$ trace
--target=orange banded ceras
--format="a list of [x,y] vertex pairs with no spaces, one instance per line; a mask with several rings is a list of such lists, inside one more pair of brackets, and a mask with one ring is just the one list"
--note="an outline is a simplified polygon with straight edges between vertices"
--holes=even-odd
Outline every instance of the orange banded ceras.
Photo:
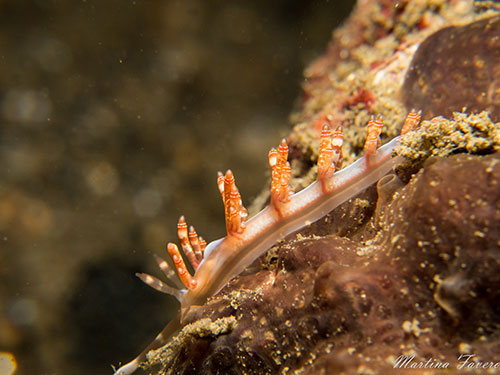
[[[224,174],[219,172],[217,182],[224,206],[227,236],[207,245],[192,227],[188,228],[184,217],[179,218],[178,235],[184,257],[175,243],[168,243],[167,248],[174,270],[165,259],[155,256],[160,268],[170,282],[170,286],[151,275],[138,274],[142,281],[159,291],[174,295],[181,303],[181,310],[145,350],[137,358],[116,370],[115,375],[130,375],[145,361],[147,352],[163,345],[181,329],[184,318],[190,309],[205,303],[208,298],[216,294],[234,277],[277,242],[286,236],[320,219],[336,207],[359,193],[377,181],[402,161],[402,157],[393,155],[393,151],[399,140],[400,135],[380,147],[380,135],[383,124],[382,116],[369,120],[367,137],[365,143],[365,155],[349,166],[337,171],[341,158],[343,135],[341,127],[332,132],[327,124],[322,129],[318,162],[318,176],[316,181],[298,193],[294,193],[289,186],[291,172],[286,141],[282,140],[277,150],[272,149],[268,156],[271,169],[271,195],[269,205],[249,220],[236,185],[233,173],[229,170]],[[412,130],[420,123],[420,113],[412,110],[404,123],[402,133]],[[193,274],[187,269],[186,260],[190,264]]]

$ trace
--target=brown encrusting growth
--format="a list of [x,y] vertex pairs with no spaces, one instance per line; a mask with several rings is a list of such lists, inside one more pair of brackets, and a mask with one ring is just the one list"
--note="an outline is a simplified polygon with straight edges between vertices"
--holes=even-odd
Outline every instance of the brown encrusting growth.
[[475,154],[483,154],[500,151],[500,122],[496,123],[492,122],[487,112],[484,111],[478,114],[470,114],[455,112],[451,119],[440,117],[434,118],[429,121],[423,121],[418,129],[403,136],[399,146],[397,147],[396,152],[415,164],[418,164],[432,156],[447,156],[454,153],[465,152]]
[[[151,364],[156,364],[161,357],[162,374],[289,374],[356,373],[360,368],[377,373],[401,373],[392,366],[399,355],[410,353],[415,355],[415,361],[426,360],[431,357],[449,362],[455,374],[457,358],[467,347],[483,361],[493,361],[500,347],[498,332],[500,321],[500,233],[497,229],[500,224],[500,155],[495,154],[484,157],[461,155],[439,160],[425,167],[403,188],[398,189],[389,204],[362,229],[366,236],[364,242],[332,235],[318,236],[297,234],[278,247],[278,259],[273,259],[266,270],[237,278],[204,306],[188,316],[188,322],[195,322],[202,318],[209,318],[209,323],[231,318],[236,320],[231,331],[219,337],[191,336],[167,360],[159,351],[149,356]],[[379,186],[379,196],[391,186]],[[373,227],[379,228],[376,234],[369,234]],[[340,206],[332,215],[343,211]]]

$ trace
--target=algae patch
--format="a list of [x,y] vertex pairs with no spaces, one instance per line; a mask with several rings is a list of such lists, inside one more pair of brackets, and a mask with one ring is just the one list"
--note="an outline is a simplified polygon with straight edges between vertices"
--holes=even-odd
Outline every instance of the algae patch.
[[484,154],[495,152],[500,150],[500,122],[496,123],[491,122],[488,112],[484,111],[478,114],[470,114],[459,112],[453,112],[453,119],[447,119],[443,117],[436,117],[429,121],[423,121],[418,129],[407,134],[402,137],[400,144],[395,151],[398,154],[403,156],[413,163],[419,163],[425,161],[428,157],[438,156],[442,157],[457,153]]
[[197,321],[187,325],[180,331],[178,335],[173,338],[165,345],[159,349],[150,351],[147,355],[148,368],[149,367],[160,365],[162,368],[162,374],[170,374],[171,372],[168,368],[171,361],[175,355],[175,353],[179,353],[181,347],[190,339],[216,337],[232,331],[235,326],[237,321],[234,316],[229,316],[218,319],[214,321],[208,318],[201,319]]

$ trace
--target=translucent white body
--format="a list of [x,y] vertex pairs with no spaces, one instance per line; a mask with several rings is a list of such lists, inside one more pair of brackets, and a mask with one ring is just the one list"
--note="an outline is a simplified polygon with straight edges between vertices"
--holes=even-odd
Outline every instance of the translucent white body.
[[181,311],[137,358],[117,370],[114,375],[130,375],[136,370],[148,351],[160,347],[181,327],[183,318],[192,306],[201,305],[223,288],[232,278],[242,272],[245,268],[277,242],[286,236],[318,220],[340,205],[376,182],[403,160],[401,156],[391,156],[400,136],[396,138],[379,148],[375,154],[362,157],[349,166],[335,173],[330,177],[313,183],[306,188],[290,197],[290,201],[283,205],[278,212],[274,206],[268,206],[246,222],[246,228],[238,237],[228,236],[210,243],[205,250],[204,259],[199,266],[194,276],[197,282],[197,287],[189,290],[182,296]]

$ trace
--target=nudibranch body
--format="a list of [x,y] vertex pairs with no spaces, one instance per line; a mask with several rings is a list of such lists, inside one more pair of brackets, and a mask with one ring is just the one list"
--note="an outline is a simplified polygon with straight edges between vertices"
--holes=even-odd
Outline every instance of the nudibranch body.
[[[336,172],[341,158],[341,148],[343,137],[342,129],[338,128],[333,133],[326,124],[322,130],[318,160],[318,179],[299,193],[293,193],[289,185],[291,173],[288,157],[288,147],[284,139],[276,150],[272,149],[269,153],[269,162],[271,169],[271,191],[270,204],[256,215],[247,220],[247,212],[243,205],[232,173],[229,169],[225,174],[219,173],[217,181],[224,205],[227,236],[207,245],[192,227],[188,230],[185,220],[181,217],[178,224],[178,236],[186,259],[195,271],[193,276],[188,270],[184,258],[175,244],[169,243],[167,248],[176,272],[171,269],[168,262],[160,257],[155,258],[160,267],[173,286],[168,285],[153,276],[142,274],[137,275],[147,284],[160,291],[174,295],[181,303],[181,311],[137,358],[117,370],[114,375],[131,375],[146,358],[146,353],[163,345],[180,329],[184,318],[191,308],[204,304],[208,298],[220,291],[225,285],[274,244],[288,235],[320,219],[339,205],[356,195],[377,181],[402,161],[402,156],[393,156],[393,151],[399,140],[399,136],[380,147],[380,135],[382,128],[382,117],[371,118],[368,127],[368,134],[365,144],[365,155],[349,166]],[[420,112],[411,111],[403,126],[404,132],[410,131],[417,126],[420,120]]]

